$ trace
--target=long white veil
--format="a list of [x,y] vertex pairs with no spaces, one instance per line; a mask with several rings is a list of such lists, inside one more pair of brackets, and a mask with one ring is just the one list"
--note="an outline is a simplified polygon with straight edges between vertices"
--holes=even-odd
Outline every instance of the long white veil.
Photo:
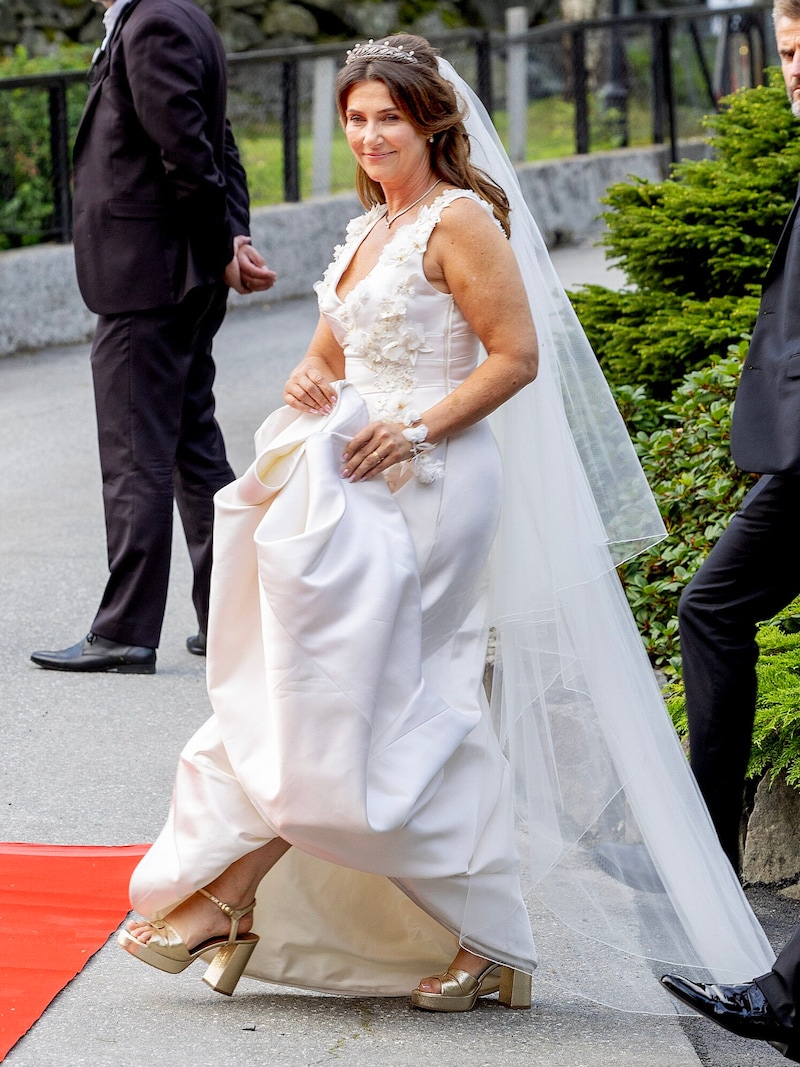
[[[633,1010],[673,1012],[678,1009],[655,981],[660,972],[676,969],[707,981],[744,982],[770,969],[774,955],[721,848],[673,728],[614,567],[662,538],[665,530],[627,432],[596,359],[558,279],[514,172],[485,108],[450,63],[440,58],[440,70],[466,104],[473,162],[505,189],[511,205],[511,241],[526,285],[540,346],[539,377],[492,417],[505,462],[503,513],[491,567],[491,620],[496,636],[491,702],[494,722],[513,771],[523,886],[540,957],[537,988],[548,982],[602,1003]],[[468,904],[462,936],[468,943],[472,923]]]

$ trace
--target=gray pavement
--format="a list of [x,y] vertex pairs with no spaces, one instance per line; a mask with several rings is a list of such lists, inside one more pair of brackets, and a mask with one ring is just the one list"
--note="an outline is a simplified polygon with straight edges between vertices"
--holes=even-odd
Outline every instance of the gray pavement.
[[[209,714],[202,661],[187,654],[183,641],[194,629],[187,553],[179,531],[175,538],[173,573],[156,676],[81,676],[41,671],[27,661],[32,649],[65,647],[88,629],[105,576],[103,520],[87,345],[34,352],[0,360],[0,446],[4,475],[0,484],[0,712],[3,728],[1,811],[3,840],[76,844],[122,844],[151,841],[163,823],[177,756],[186,738]],[[609,1012],[594,1004],[571,1001],[535,980],[532,1012],[508,1012],[489,1000],[468,1016],[435,1016],[411,1011],[405,1000],[345,999],[301,993],[244,980],[231,1000],[215,994],[200,982],[199,967],[174,978],[136,964],[110,940],[6,1057],[10,1067],[135,1067],[161,1064],[238,1067],[266,1064],[288,1067],[316,1064],[463,1067],[501,1064],[539,1067],[691,1067],[698,1064],[756,1067],[780,1062],[773,1049],[736,1039],[700,1021]],[[240,473],[251,460],[253,430],[280,401],[283,379],[304,350],[317,318],[313,299],[232,311],[217,340],[218,412],[235,470]],[[554,258],[567,287],[587,281],[617,282],[599,251],[588,247],[558,251]],[[777,945],[800,917],[798,905],[764,890],[752,898]]]

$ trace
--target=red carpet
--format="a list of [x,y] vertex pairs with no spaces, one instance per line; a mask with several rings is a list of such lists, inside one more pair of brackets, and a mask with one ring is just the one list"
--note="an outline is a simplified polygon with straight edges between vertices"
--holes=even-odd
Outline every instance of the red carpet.
[[132,870],[149,846],[95,847],[0,843],[0,1060],[41,1015],[58,992],[72,980],[124,919],[129,910],[128,885]]

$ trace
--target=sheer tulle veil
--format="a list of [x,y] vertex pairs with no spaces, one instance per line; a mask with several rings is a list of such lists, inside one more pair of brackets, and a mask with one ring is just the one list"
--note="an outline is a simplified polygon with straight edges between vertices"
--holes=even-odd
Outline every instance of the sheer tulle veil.
[[[440,70],[466,104],[473,162],[504,188],[511,205],[511,240],[527,289],[540,343],[539,377],[492,417],[505,464],[503,513],[490,568],[490,620],[496,637],[490,708],[513,773],[522,879],[540,958],[537,989],[548,982],[599,1002],[632,1010],[670,1012],[677,1009],[656,982],[657,974],[674,969],[708,980],[744,982],[770,969],[774,955],[721,849],[673,728],[614,566],[664,537],[664,528],[627,432],[594,355],[558,279],[508,157],[482,104],[449,62],[439,58]],[[472,923],[468,904],[461,937],[468,943]]]

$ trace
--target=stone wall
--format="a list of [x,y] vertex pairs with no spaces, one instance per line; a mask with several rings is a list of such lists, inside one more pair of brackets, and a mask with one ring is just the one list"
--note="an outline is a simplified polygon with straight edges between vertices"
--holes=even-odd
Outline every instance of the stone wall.
[[99,5],[88,0],[0,0],[0,48],[6,52],[21,44],[33,55],[44,54],[52,43],[68,41],[90,44],[99,42],[103,37],[102,10]]
[[[377,38],[393,31],[398,24],[399,0],[306,0],[196,0],[215,21],[228,52],[238,52],[329,39]],[[43,54],[52,43],[62,41],[94,43],[103,37],[100,5],[89,0],[0,0],[0,50],[9,50],[21,43],[32,54]],[[486,26],[503,27],[503,7],[490,0],[441,0],[430,13],[420,18],[414,27],[416,33],[435,34],[445,31],[451,18],[461,21],[467,5]],[[522,0],[517,6],[538,7],[534,0]]]
[[[71,246],[43,245],[36,247],[0,253],[0,356],[37,348],[83,341],[91,335],[94,319],[81,300],[76,280]],[[657,181],[666,176],[669,163],[665,146],[607,152],[518,166],[521,185],[548,245],[581,243],[599,230],[600,198],[611,183],[626,180],[631,174]],[[354,193],[254,209],[252,217],[252,233],[255,245],[264,251],[281,280],[271,292],[247,299],[231,294],[232,306],[243,300],[282,300],[308,295],[350,219],[361,209]],[[707,151],[705,144],[684,145],[683,157]],[[47,294],[31,315],[30,292]]]

